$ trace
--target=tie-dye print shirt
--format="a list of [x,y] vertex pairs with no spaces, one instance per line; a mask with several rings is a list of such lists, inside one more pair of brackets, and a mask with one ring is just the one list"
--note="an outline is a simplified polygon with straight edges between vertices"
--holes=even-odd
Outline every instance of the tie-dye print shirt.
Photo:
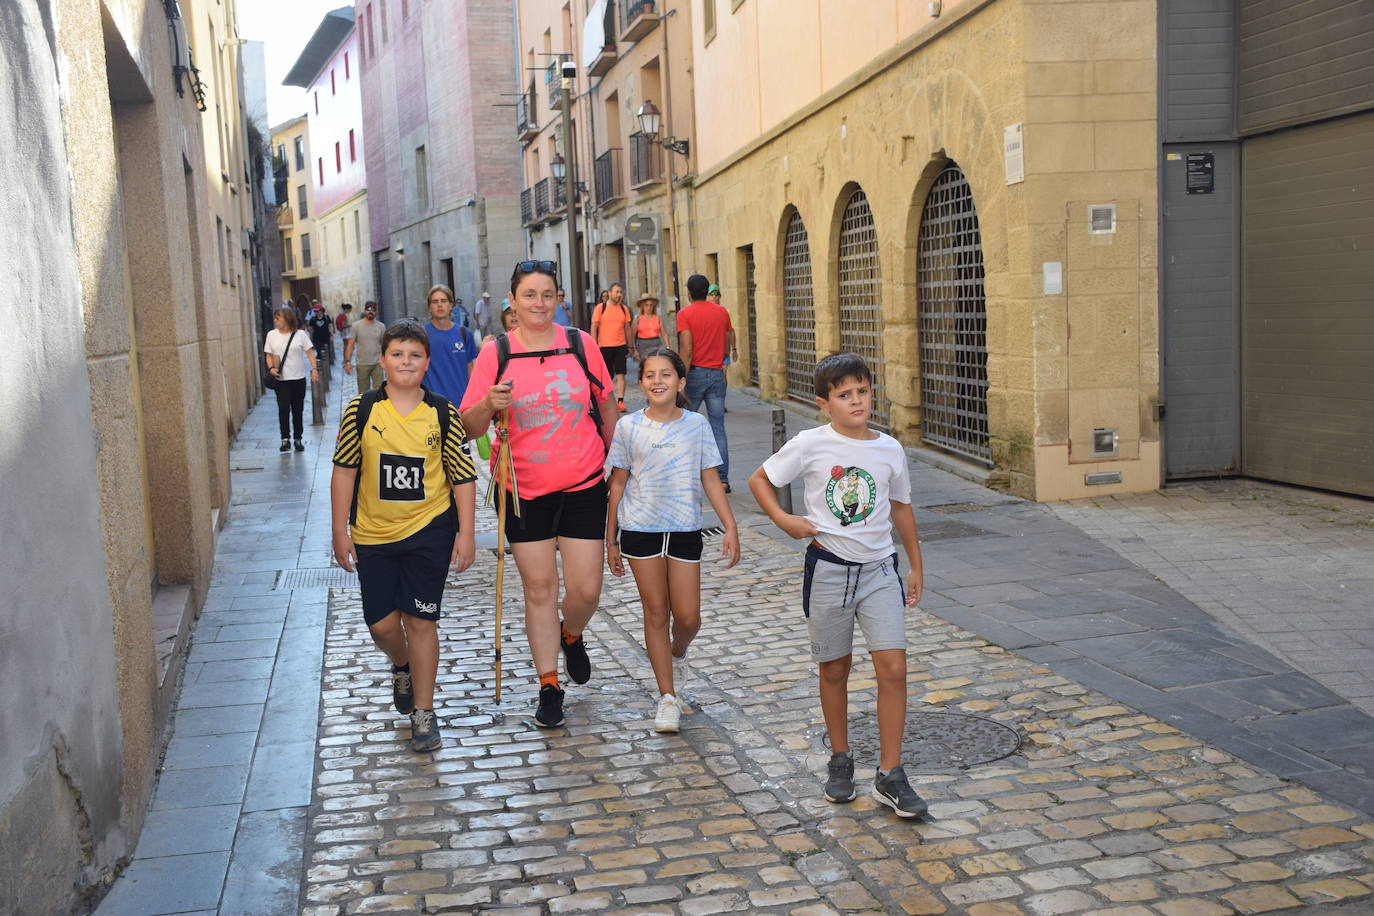
[[694,531],[702,527],[701,495],[701,471],[719,466],[722,462],[707,420],[698,413],[685,411],[673,422],[661,423],[648,418],[642,410],[624,417],[616,426],[607,462],[612,467],[628,469],[629,477],[619,506],[618,523],[621,529],[646,532]]

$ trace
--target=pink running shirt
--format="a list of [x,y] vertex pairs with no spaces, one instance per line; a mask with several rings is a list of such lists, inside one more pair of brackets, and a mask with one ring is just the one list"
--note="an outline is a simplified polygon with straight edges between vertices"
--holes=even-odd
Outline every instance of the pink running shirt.
[[[520,496],[529,499],[563,490],[581,489],[595,484],[604,466],[606,451],[604,442],[588,409],[594,394],[599,405],[612,396],[613,384],[600,352],[590,335],[579,330],[555,326],[555,339],[549,349],[566,348],[568,332],[580,333],[588,368],[603,383],[599,392],[591,385],[576,358],[572,354],[543,358],[512,358],[507,363],[503,378],[514,381],[509,435]],[[496,380],[497,354],[494,340],[481,348],[459,409],[467,410],[482,400]],[[528,351],[514,332],[508,335],[512,355]],[[496,454],[493,448],[492,469],[494,474]]]

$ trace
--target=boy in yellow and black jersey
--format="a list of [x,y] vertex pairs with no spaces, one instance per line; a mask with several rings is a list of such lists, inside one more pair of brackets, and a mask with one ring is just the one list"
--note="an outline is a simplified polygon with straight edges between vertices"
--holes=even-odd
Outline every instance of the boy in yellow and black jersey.
[[336,445],[331,490],[334,556],[346,571],[358,570],[365,619],[373,639],[392,661],[393,701],[398,712],[410,715],[414,750],[435,751],[443,743],[432,707],[439,652],[437,624],[448,567],[463,571],[474,561],[475,472],[463,442],[467,438],[455,407],[443,397],[425,391],[420,385],[429,364],[429,340],[422,326],[408,318],[391,324],[383,338],[381,362],[387,380],[382,387],[355,397],[344,410]]

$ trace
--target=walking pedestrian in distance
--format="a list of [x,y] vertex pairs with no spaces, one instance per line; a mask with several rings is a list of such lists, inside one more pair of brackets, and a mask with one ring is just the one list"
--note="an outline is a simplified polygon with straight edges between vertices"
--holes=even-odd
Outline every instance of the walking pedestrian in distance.
[[353,326],[353,338],[345,343],[345,369],[351,358],[356,366],[358,393],[380,386],[383,380],[380,359],[382,351],[382,341],[386,328],[377,318],[377,304],[368,300],[364,306],[362,319]]
[[429,292],[426,300],[431,320],[424,326],[430,345],[430,364],[423,383],[426,390],[442,395],[455,404],[460,403],[467,386],[472,362],[476,358],[478,350],[477,341],[469,329],[453,320],[453,291],[445,285],[434,285]]
[[473,331],[473,323],[472,316],[461,298],[455,298],[452,316],[454,323]]
[[[732,331],[730,347],[730,351],[723,360],[724,377],[723,382],[728,396],[728,368],[731,363],[738,361],[737,338]],[[721,302],[721,290],[719,285],[713,283],[708,287],[707,301],[719,306]],[[722,406],[722,414],[728,414],[728,406]]]
[[397,321],[384,332],[381,360],[388,380],[381,388],[354,396],[343,412],[335,451],[331,488],[332,545],[335,559],[344,570],[358,572],[365,621],[374,642],[391,660],[392,703],[397,712],[410,717],[412,749],[422,752],[435,751],[443,744],[439,724],[433,710],[439,651],[437,630],[447,570],[465,571],[475,559],[475,472],[463,444],[466,436],[455,406],[445,398],[421,388],[429,364],[430,344],[421,324],[409,318]]
[[625,412],[626,371],[630,325],[633,317],[624,302],[623,286],[616,281],[608,288],[606,301],[595,309],[591,321],[591,334],[596,340],[604,361],[615,379],[615,392],[618,409]]
[[646,294],[640,297],[636,304],[638,311],[631,324],[631,336],[635,344],[636,356],[640,363],[650,354],[656,350],[670,350],[666,330],[657,313],[658,298]]
[[[832,752],[823,792],[830,802],[849,802],[855,797],[854,762],[848,742],[848,678],[852,665],[854,627],[856,619],[871,655],[877,681],[877,713],[880,749],[872,795],[902,817],[923,817],[928,806],[911,787],[900,763],[907,702],[905,607],[915,607],[923,591],[923,566],[911,500],[911,487],[905,451],[895,439],[868,427],[873,401],[872,372],[861,356],[842,352],[820,360],[814,374],[817,406],[829,416],[830,424],[799,433],[755,471],[748,482],[756,501],[777,527],[795,539],[808,538],[801,600],[819,673],[820,702]],[[774,489],[798,479],[803,480],[805,516],[782,511]],[[891,534],[895,526],[905,549],[910,570],[904,587]]]
[[335,326],[339,336],[341,350],[344,355],[344,372],[349,371],[347,354],[348,350],[348,342],[351,337],[351,329],[354,318],[352,312],[353,304],[345,302],[340,307],[340,311],[335,320]]
[[726,389],[724,368],[726,357],[734,348],[734,333],[729,313],[721,306],[706,300],[710,284],[704,275],[694,274],[685,282],[691,303],[678,313],[677,321],[680,352],[689,369],[685,392],[689,410],[696,412],[705,402],[707,414],[722,460],[718,472],[726,493],[730,493],[728,444],[724,420]]
[[[519,514],[508,512],[504,531],[521,577],[525,599],[525,628],[540,684],[535,724],[548,729],[564,723],[564,693],[558,677],[558,655],[562,650],[569,680],[584,685],[593,673],[583,633],[597,608],[602,584],[607,491],[603,463],[619,415],[610,401],[611,379],[598,350],[584,331],[557,326],[552,319],[556,303],[556,265],[550,261],[522,261],[517,264],[511,279],[511,302],[519,326],[481,348],[462,406],[463,425],[475,436],[486,430],[493,417],[507,427],[519,499]],[[563,589],[560,623],[558,554],[562,555]],[[509,409],[509,422],[499,418]]]
[[494,328],[498,327],[494,312],[494,308],[491,302],[491,293],[484,291],[475,304],[475,308],[479,334],[484,338],[495,333]]
[[644,616],[644,644],[654,672],[658,693],[654,727],[660,733],[677,733],[685,704],[681,700],[690,675],[688,648],[701,627],[700,567],[703,551],[701,493],[703,489],[725,528],[721,555],[731,568],[739,561],[740,547],[735,519],[715,469],[721,460],[708,425],[702,415],[685,411],[686,368],[677,353],[659,348],[639,361],[639,383],[649,405],[617,423],[607,462],[611,469],[606,532],[607,562],[614,576],[624,576],[624,561],[628,560],[639,592]]
[[309,377],[313,381],[319,377],[315,350],[308,335],[299,328],[295,309],[284,305],[274,313],[274,329],[268,332],[264,345],[265,360],[269,371],[277,381],[274,391],[276,396],[281,439],[280,452],[291,451],[294,430],[294,447],[297,452],[304,451],[303,436],[303,409],[306,385],[306,364],[310,365]]
[[564,327],[570,327],[574,324],[572,308],[570,304],[567,300],[565,290],[561,288],[557,290],[557,297],[558,301],[553,318],[554,322]]

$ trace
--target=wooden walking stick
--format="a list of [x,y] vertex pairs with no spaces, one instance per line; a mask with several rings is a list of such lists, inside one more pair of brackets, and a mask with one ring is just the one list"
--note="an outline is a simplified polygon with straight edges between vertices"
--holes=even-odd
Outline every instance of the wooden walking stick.
[[507,428],[503,425],[497,425],[496,493],[498,524],[496,544],[497,554],[497,564],[495,594],[494,637],[495,680],[494,699],[498,705],[501,699],[502,671],[502,628],[504,571],[506,550],[504,533],[508,496],[506,486],[510,456]]

